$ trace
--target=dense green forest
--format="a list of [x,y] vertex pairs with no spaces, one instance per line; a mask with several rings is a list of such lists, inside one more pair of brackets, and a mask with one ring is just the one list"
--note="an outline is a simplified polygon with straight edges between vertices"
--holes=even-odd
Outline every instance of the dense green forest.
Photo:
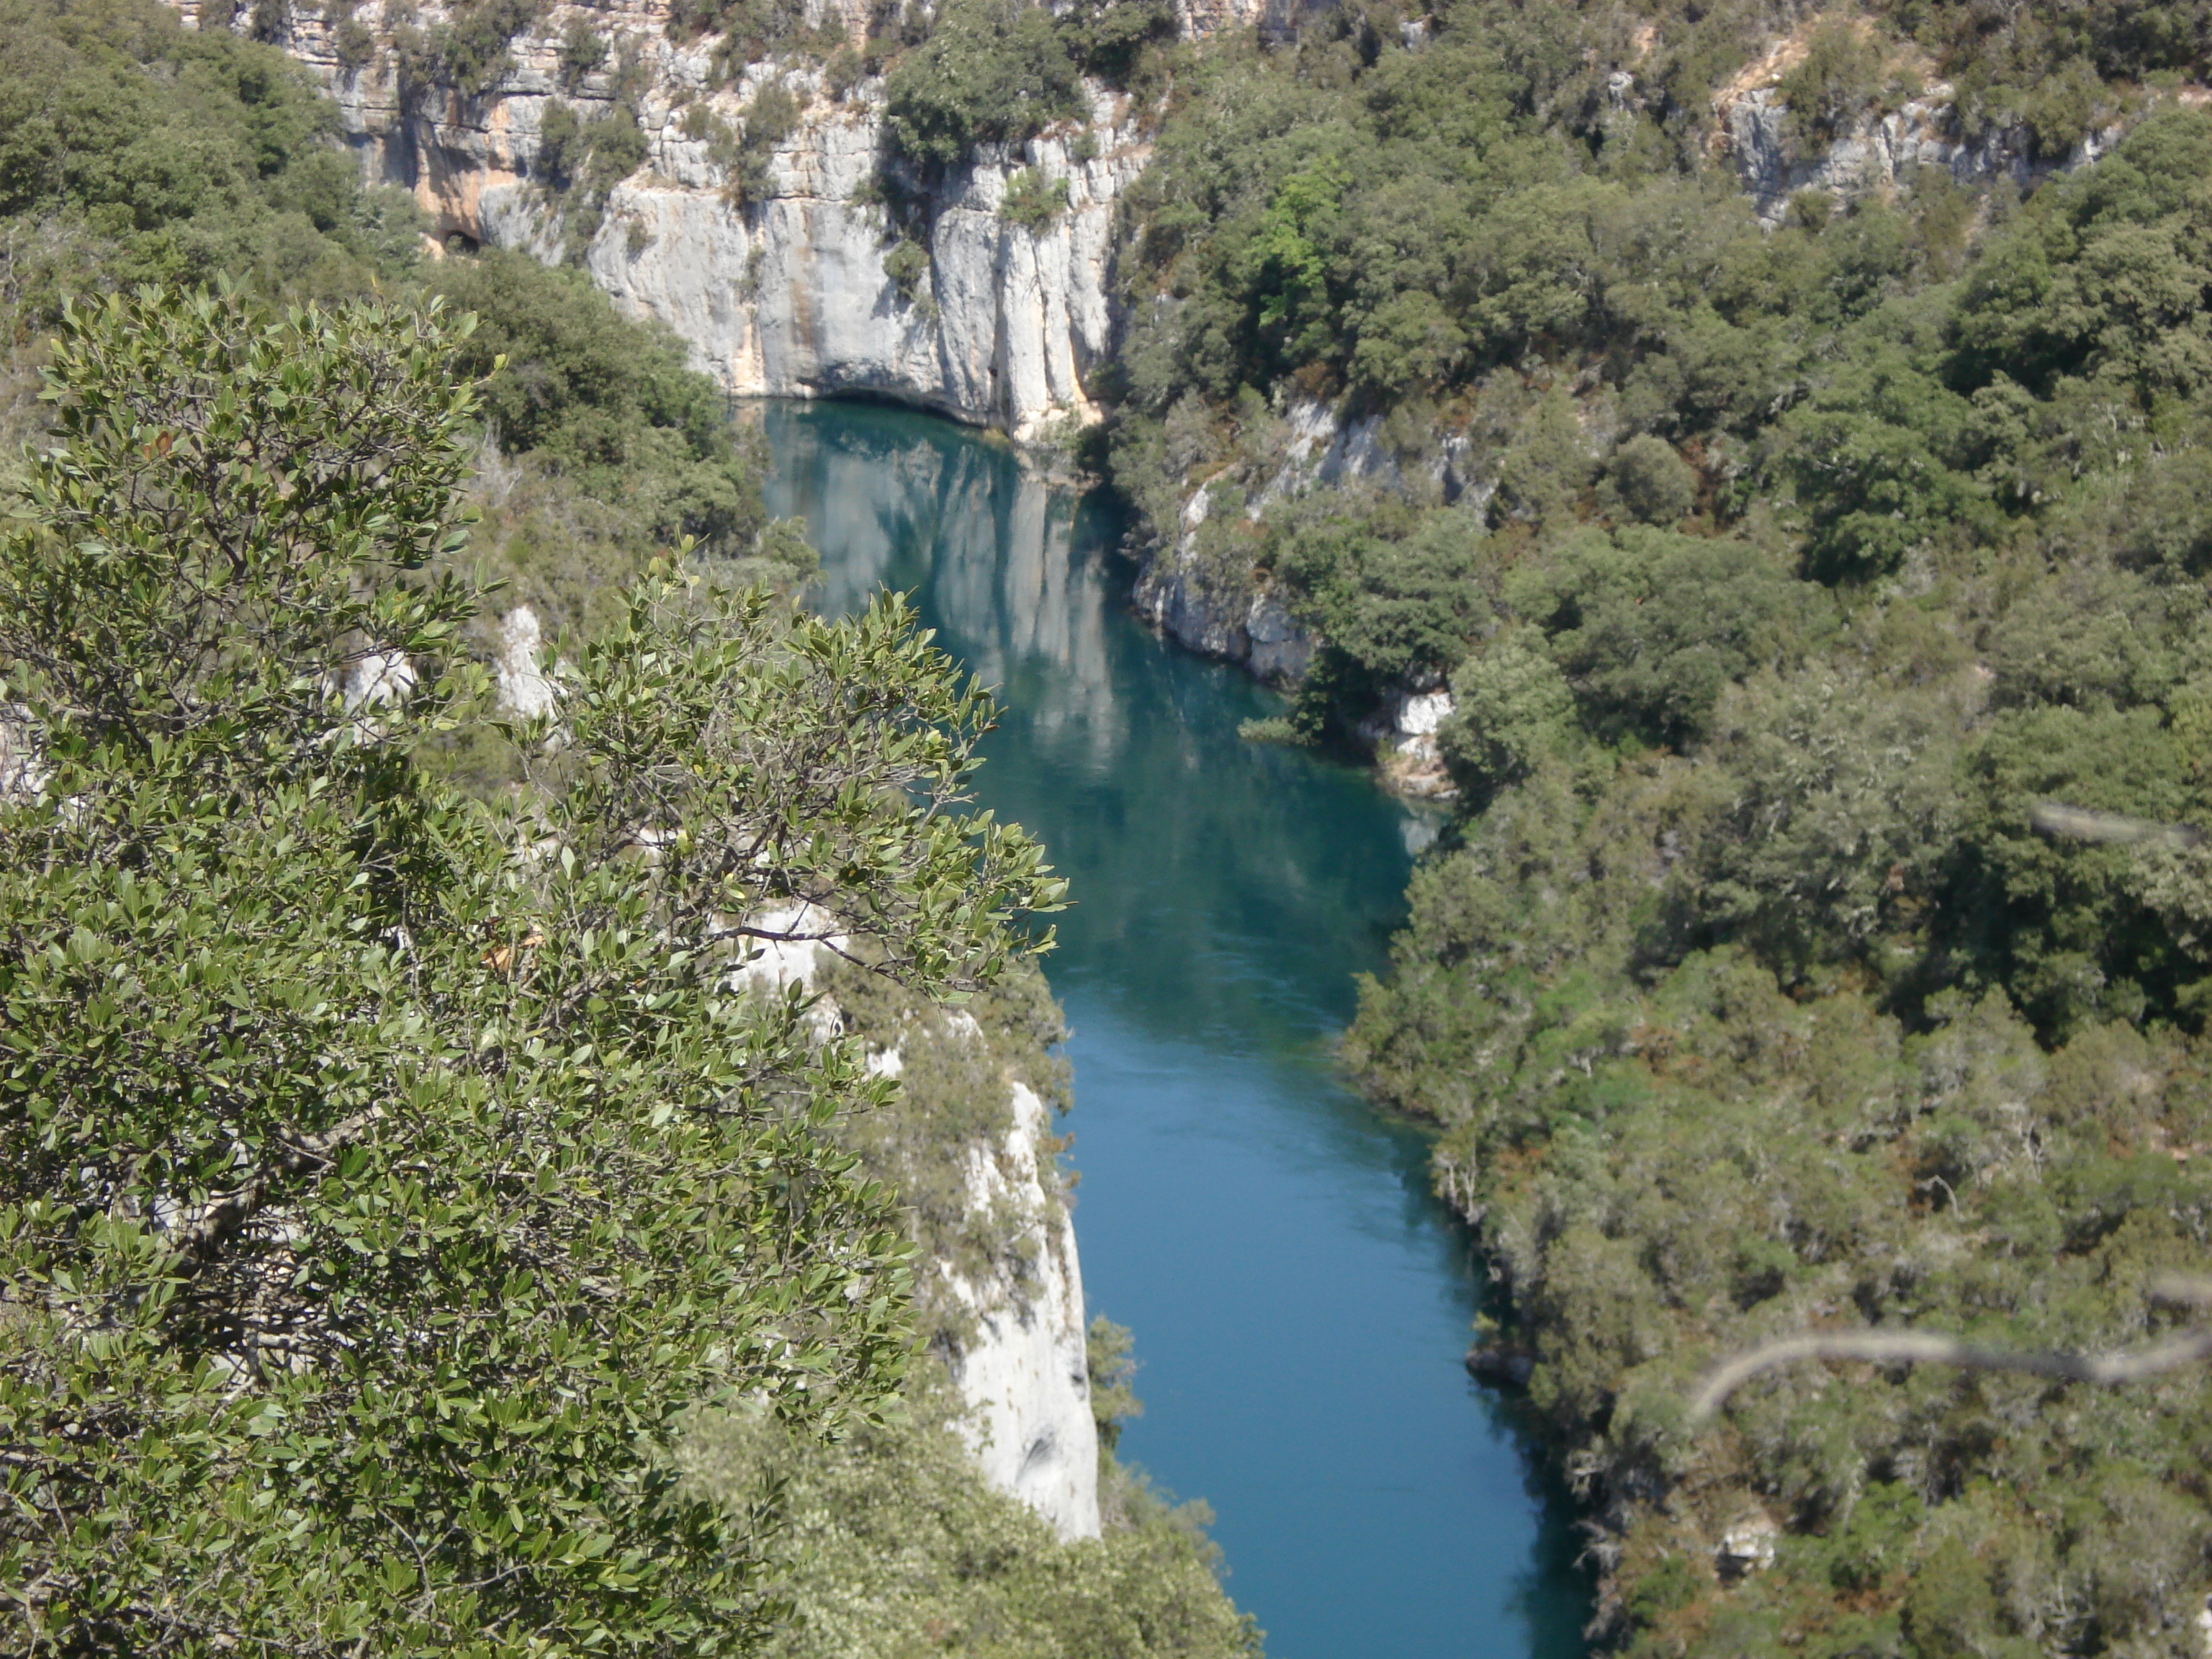
[[[6,788],[0,794],[0,1127],[9,1176],[0,1199],[0,1582],[10,1653],[894,1653],[927,1627],[1009,1656],[1244,1654],[1255,1638],[1222,1596],[1199,1522],[1103,1457],[1107,1536],[1066,1543],[969,1462],[913,1282],[960,1218],[944,1193],[945,1136],[1001,1107],[1009,1067],[1064,1093],[1045,1048],[1060,1032],[1019,921],[1058,894],[1021,832],[966,815],[964,780],[990,708],[892,602],[835,625],[793,608],[814,555],[761,507],[758,450],[671,335],[624,320],[580,276],[511,255],[434,258],[410,198],[361,187],[323,100],[275,49],[187,29],[152,0],[11,0],[0,12],[0,318],[6,324],[9,529],[0,545]],[[800,1000],[730,994],[728,915],[803,896],[856,920],[868,957],[831,1036]],[[913,1020],[957,993],[1004,1042],[895,1085],[866,1071],[866,1008]],[[500,722],[487,673],[505,610],[539,613],[566,689],[558,728]],[[1101,1428],[1130,1410],[1125,1346],[1101,1329]]]
[[[1185,556],[1224,593],[1271,586],[1326,641],[1281,735],[1328,742],[1406,690],[1449,687],[1452,828],[1418,872],[1392,972],[1366,987],[1346,1055],[1375,1097],[1438,1123],[1438,1186],[1474,1222],[1511,1310],[1484,1343],[1534,1358],[1528,1402],[1592,1510],[1605,1641],[1635,1655],[2197,1654],[2212,1555],[2200,1373],[2106,1390],[1936,1368],[1802,1365],[1754,1382],[1713,1428],[1684,1421],[1699,1375],[1728,1352],[1802,1327],[1936,1328],[2002,1346],[2096,1351],[2152,1337],[2188,1316],[2148,1294],[2159,1271],[2207,1265],[2212,1118],[2203,1026],[2212,981],[2207,503],[2212,489],[2212,117],[2163,94],[2204,67],[2205,20],[2187,7],[1899,7],[1864,19],[1456,4],[1411,31],[1387,8],[1340,8],[1275,51],[1220,49],[1184,67],[1124,243],[1133,325],[1122,356],[1114,469],[1166,557],[1196,486],[1212,501]],[[1963,141],[1996,142],[2046,167],[2109,122],[2128,136],[2095,166],[1968,189],[1935,168],[1847,200],[1808,194],[1767,229],[1711,149],[1713,88],[1793,25],[1806,52],[1779,88],[1801,155],[1945,77]],[[1336,489],[1280,484],[1298,403],[1371,422],[1393,467]],[[2046,803],[2083,809],[2094,839],[2036,824]],[[1771,1566],[1719,1544],[1777,1530]]]
[[[1249,33],[1177,45],[1157,5],[905,9],[856,52],[757,0],[702,0],[672,26],[725,33],[728,68],[772,49],[823,60],[833,82],[882,70],[891,181],[1079,118],[1088,75],[1156,110],[1155,158],[1127,203],[1116,246],[1127,327],[1096,387],[1113,409],[1100,448],[1155,557],[1182,556],[1224,602],[1271,589],[1322,641],[1274,737],[1339,744],[1406,692],[1448,689],[1452,824],[1417,873],[1393,971],[1366,988],[1345,1055],[1375,1097],[1438,1125],[1436,1170],[1510,1294],[1485,1345],[1532,1360],[1527,1405],[1589,1509],[1603,1642],[1633,1655],[2194,1656],[2212,1566],[2206,1379],[2194,1371],[2110,1389],[1936,1368],[1804,1364],[1752,1382],[1714,1427],[1685,1420],[1697,1379],[1724,1353],[1802,1327],[1937,1328],[2002,1346],[2097,1350],[2154,1338],[2186,1316],[2150,1293],[2160,1272],[2207,1267],[2212,1146],[2212,117],[2203,107],[2212,14],[2198,3],[1901,1],[1824,15],[1765,5],[1341,4],[1263,45]],[[432,262],[407,198],[357,187],[319,103],[266,48],[180,30],[151,3],[0,3],[0,295],[13,348],[5,418],[22,435],[47,421],[27,397],[68,295],[230,274],[283,301],[447,295],[442,358],[481,391],[437,465],[481,513],[465,559],[430,549],[422,568],[492,577],[578,642],[641,638],[629,586],[680,544],[787,592],[811,556],[759,510],[758,461],[672,341],[620,321],[580,279],[509,256]],[[1234,1652],[1243,1644],[1188,1522],[1110,1474],[1119,1527],[1100,1548],[1060,1545],[960,1463],[941,1396],[920,1385],[843,1446],[742,1413],[682,1443],[714,1526],[770,1491],[787,1524],[728,1547],[798,1610],[769,1638],[791,1654],[895,1650],[879,1587],[899,1584],[933,1640],[1009,1653]],[[526,769],[496,732],[460,719],[368,745],[399,770],[205,749],[257,813],[305,787],[362,804],[369,840],[340,838],[337,806],[221,881],[281,890],[420,852],[434,890],[477,891],[483,809]],[[1805,158],[1910,106],[1990,166],[1796,198],[1762,224],[1718,147],[1716,97],[1778,40],[1784,143]],[[901,1185],[903,1226],[958,1255],[957,1195],[932,1185],[920,1122],[982,1100],[951,1061],[845,1140],[849,1227],[893,1214],[867,1176]],[[226,1480],[295,1479],[333,1455],[312,1428],[115,1474],[45,1443],[80,1494],[122,1480],[131,1527]],[[70,775],[106,811],[39,834],[229,845],[174,805],[191,766],[100,759]],[[486,0],[398,45],[416,79],[481,86],[535,7]],[[1291,458],[1313,411],[1368,432],[1386,462],[1359,482],[1311,488]],[[603,131],[549,131],[583,201],[642,154],[621,100]],[[99,1358],[223,1426],[216,1387],[158,1343]],[[1057,1018],[1018,975],[992,1004],[1017,1068],[1040,1065]],[[273,1582],[305,1544],[258,1533],[236,1507],[203,1535]],[[47,987],[109,960],[92,929],[22,994],[27,1028],[63,1029]],[[798,111],[784,98],[731,133],[739,196]],[[453,605],[423,657],[486,658],[492,617]],[[145,1235],[108,1222],[71,1240],[126,1283]],[[316,1595],[409,1598],[335,1566]],[[118,930],[162,911],[103,890]],[[895,1380],[864,1357],[851,1380],[864,1403]],[[472,939],[439,959],[461,981],[483,957]],[[562,49],[580,74],[607,54],[583,34]],[[11,876],[26,917],[59,902]],[[608,646],[581,672],[627,672]]]

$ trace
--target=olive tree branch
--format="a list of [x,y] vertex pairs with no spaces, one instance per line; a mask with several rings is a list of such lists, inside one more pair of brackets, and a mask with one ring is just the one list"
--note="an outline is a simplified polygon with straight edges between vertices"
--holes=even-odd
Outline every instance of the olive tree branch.
[[278,1182],[328,1166],[337,1152],[356,1139],[385,1115],[385,1108],[378,1106],[359,1112],[318,1133],[281,1140],[276,1155],[260,1174],[237,1188],[211,1197],[195,1208],[191,1218],[173,1231],[170,1240],[187,1275],[210,1263],[222,1246],[267,1205]]

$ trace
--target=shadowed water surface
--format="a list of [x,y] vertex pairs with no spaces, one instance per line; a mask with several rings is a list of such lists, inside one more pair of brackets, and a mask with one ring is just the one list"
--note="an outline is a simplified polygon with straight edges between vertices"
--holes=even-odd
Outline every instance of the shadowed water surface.
[[1125,1431],[1121,1451],[1177,1493],[1209,1501],[1236,1601],[1259,1618],[1275,1659],[1567,1659],[1589,1606],[1560,1502],[1532,1486],[1526,1450],[1496,1402],[1468,1382],[1459,1362],[1480,1291],[1464,1236],[1427,1189],[1423,1137],[1369,1110],[1337,1080],[1328,1046],[1354,1010],[1353,973],[1381,969],[1422,823],[1354,770],[1237,738],[1238,720],[1276,711],[1279,702],[1237,674],[1164,645],[1127,614],[1127,568],[1111,551],[1118,528],[1098,504],[1038,482],[1003,451],[950,424],[891,409],[832,404],[769,408],[770,509],[804,517],[824,558],[823,609],[848,611],[882,586],[909,592],[944,646],[998,690],[1006,710],[980,778],[983,801],[1042,836],[1073,892],[1048,971],[1073,1026],[1079,1243],[1091,1307],[1135,1329],[1146,1415]]

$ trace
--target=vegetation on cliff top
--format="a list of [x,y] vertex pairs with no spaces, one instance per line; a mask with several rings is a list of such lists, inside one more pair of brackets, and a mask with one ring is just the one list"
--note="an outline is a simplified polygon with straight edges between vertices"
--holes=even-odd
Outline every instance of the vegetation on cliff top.
[[1173,16],[1163,0],[1099,0],[1055,12],[1011,0],[949,0],[923,40],[891,65],[885,80],[887,133],[896,151],[911,161],[941,167],[965,161],[980,142],[1018,146],[1055,122],[1086,119],[1090,112],[1081,78],[1090,75],[1117,87],[1128,84],[1173,29]]
[[795,1613],[766,1649],[772,1659],[836,1659],[940,1650],[1027,1659],[1243,1659],[1257,1651],[1257,1632],[1231,1608],[1215,1581],[1218,1555],[1200,1528],[1208,1517],[1202,1504],[1169,1509],[1137,1477],[1109,1461],[1102,1462],[1103,1539],[1066,1542],[1017,1499],[982,1485],[964,1448],[943,1422],[943,1403],[924,1399],[913,1422],[866,1428],[842,1447],[824,1449],[749,1419],[726,1419],[696,1438],[690,1453],[703,1481],[755,1490],[764,1478],[782,1481],[791,1523],[779,1539],[781,1588]]
[[203,283],[222,273],[251,276],[267,290],[304,298],[342,298],[411,272],[422,243],[419,218],[404,191],[360,187],[357,165],[334,143],[335,114],[282,53],[217,30],[185,30],[168,8],[148,0],[8,0],[0,9],[0,313],[12,346],[52,319],[64,295],[84,293],[89,277],[111,284],[149,280]]

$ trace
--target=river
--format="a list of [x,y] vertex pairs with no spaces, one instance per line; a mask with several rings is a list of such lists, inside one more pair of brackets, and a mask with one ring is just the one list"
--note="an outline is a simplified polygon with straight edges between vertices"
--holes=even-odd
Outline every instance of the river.
[[1237,738],[1237,722],[1280,708],[1243,676],[1161,642],[1127,611],[1127,567],[1113,551],[1118,527],[1103,503],[1039,482],[1003,449],[949,423],[891,408],[823,404],[768,408],[771,511],[804,518],[823,557],[823,608],[844,612],[884,585],[910,592],[939,642],[997,690],[1006,710],[979,778],[982,801],[1041,836],[1073,891],[1047,970],[1072,1024],[1079,1236],[1090,1308],[1134,1329],[1145,1415],[1125,1430],[1120,1451],[1175,1494],[1209,1502],[1233,1598],[1264,1627],[1272,1659],[1566,1659],[1590,1607],[1560,1496],[1542,1488],[1506,1405],[1468,1382],[1459,1363],[1482,1286],[1465,1234],[1427,1188],[1425,1137],[1370,1110],[1338,1081],[1328,1045],[1354,1010],[1354,973],[1381,969],[1423,822],[1352,769]]

